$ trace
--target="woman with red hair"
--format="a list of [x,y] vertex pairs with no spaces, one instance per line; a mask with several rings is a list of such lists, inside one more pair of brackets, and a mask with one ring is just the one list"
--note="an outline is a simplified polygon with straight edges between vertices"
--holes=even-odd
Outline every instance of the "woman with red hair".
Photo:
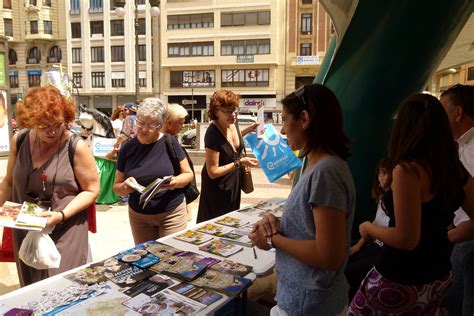
[[[75,105],[61,94],[59,90],[53,87],[38,87],[29,91],[24,100],[17,103],[17,121],[24,129],[12,138],[6,176],[2,182],[0,194],[0,206],[6,201],[21,203],[27,201],[50,207],[49,211],[44,212],[40,215],[47,218],[47,226],[54,226],[51,236],[61,256],[60,266],[56,269],[38,270],[28,266],[19,260],[18,251],[27,231],[14,229],[13,234],[14,250],[20,282],[22,287],[86,263],[88,251],[88,240],[87,209],[95,200],[99,191],[99,181],[93,157],[87,145],[79,138],[74,138],[67,127],[75,118]],[[73,158],[69,156],[70,145],[74,150]]]

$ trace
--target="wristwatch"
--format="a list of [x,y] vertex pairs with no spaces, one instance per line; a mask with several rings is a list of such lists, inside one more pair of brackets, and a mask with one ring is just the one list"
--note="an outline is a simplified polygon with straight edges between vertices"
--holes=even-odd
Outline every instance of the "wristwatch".
[[235,161],[234,159],[234,165],[236,168],[237,169],[241,167],[241,163],[240,159],[236,159]]

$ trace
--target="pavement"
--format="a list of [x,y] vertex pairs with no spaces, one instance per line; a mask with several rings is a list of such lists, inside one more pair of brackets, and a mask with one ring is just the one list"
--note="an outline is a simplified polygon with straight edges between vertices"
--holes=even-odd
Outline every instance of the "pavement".
[[[92,258],[94,261],[104,259],[113,255],[122,250],[129,248],[133,246],[133,241],[128,218],[128,209],[127,205],[97,205],[97,234],[88,233],[92,252]],[[275,197],[287,197],[290,191],[290,179],[286,176],[273,183],[269,183],[261,168],[253,168],[252,173],[254,185],[254,192],[247,194],[242,193],[241,206],[242,207]],[[0,295],[4,294],[19,288],[19,283],[15,264],[0,262]],[[190,150],[188,152],[193,160],[198,188],[201,186],[201,173],[204,153]],[[188,223],[188,228],[192,227],[196,224],[196,220],[198,208],[198,200],[187,206],[191,209],[192,218]],[[0,182],[6,174],[7,161],[7,157],[0,157]],[[4,229],[0,226],[0,237]]]

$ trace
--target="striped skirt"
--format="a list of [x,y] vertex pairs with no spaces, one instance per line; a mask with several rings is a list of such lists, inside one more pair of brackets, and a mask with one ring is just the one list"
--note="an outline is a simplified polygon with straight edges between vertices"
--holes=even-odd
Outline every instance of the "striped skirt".
[[444,295],[451,283],[452,275],[450,272],[446,277],[428,284],[418,285],[406,285],[393,282],[385,278],[373,267],[363,281],[359,289],[355,295],[349,307],[347,315],[427,315],[436,315],[438,311]]

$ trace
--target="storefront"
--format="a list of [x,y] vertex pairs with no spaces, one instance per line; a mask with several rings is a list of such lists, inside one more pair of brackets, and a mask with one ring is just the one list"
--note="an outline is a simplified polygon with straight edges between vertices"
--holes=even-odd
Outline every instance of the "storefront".
[[168,103],[176,103],[181,105],[188,111],[189,115],[188,120],[192,118],[197,118],[198,122],[202,122],[207,115],[205,115],[206,109],[206,95],[179,95],[177,96],[168,96]]
[[281,108],[277,107],[276,95],[241,95],[239,107],[239,112],[248,114],[253,115],[257,115],[257,108],[263,105],[264,109],[264,118],[266,123],[281,123]]

